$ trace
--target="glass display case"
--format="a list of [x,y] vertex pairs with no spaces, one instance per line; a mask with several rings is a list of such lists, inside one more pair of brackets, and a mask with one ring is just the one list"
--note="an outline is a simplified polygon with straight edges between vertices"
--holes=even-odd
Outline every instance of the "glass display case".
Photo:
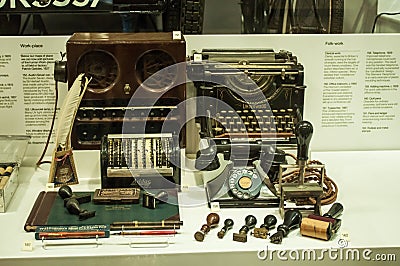
[[[368,261],[396,262],[400,255],[400,241],[393,225],[399,218],[396,166],[400,157],[399,128],[400,60],[398,6],[396,1],[354,0],[207,0],[21,1],[0,0],[0,115],[3,125],[0,129],[0,223],[2,234],[0,265],[108,265],[113,264],[190,265],[219,264],[241,265],[290,264],[363,265]],[[72,154],[75,182],[69,183],[51,177],[53,167],[68,181],[71,174],[63,167]]]

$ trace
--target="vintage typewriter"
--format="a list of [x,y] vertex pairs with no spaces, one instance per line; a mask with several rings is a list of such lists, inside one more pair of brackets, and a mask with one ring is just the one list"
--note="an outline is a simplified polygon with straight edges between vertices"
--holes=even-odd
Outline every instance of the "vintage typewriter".
[[[207,63],[192,63],[204,69],[196,71],[198,73],[207,73],[209,81],[195,82],[198,96],[204,96],[213,97],[226,103],[231,108],[227,111],[220,107],[217,113],[212,111],[216,107],[200,105],[197,107],[209,110],[214,113],[216,119],[210,120],[212,132],[202,132],[207,136],[211,135],[216,138],[241,138],[245,132],[249,138],[261,138],[261,132],[274,134],[280,143],[288,142],[294,144],[294,135],[293,130],[294,126],[301,118],[303,110],[305,85],[304,84],[303,67],[291,53],[286,51],[275,52],[271,50],[203,50],[201,54],[202,60],[207,60]],[[248,89],[248,82],[254,82],[263,97]],[[202,130],[208,129],[203,118]],[[270,108],[265,107],[266,101]],[[239,127],[242,123],[246,127]]]
[[295,126],[302,118],[305,91],[303,67],[292,53],[287,51],[259,50],[236,50],[217,49],[202,51],[193,55],[189,68],[189,76],[194,82],[199,99],[197,103],[197,112],[202,114],[198,120],[202,137],[205,142],[205,147],[200,150],[197,157],[196,168],[203,171],[203,176],[209,203],[218,202],[221,207],[260,206],[277,206],[278,199],[269,192],[274,189],[272,183],[276,181],[279,165],[286,162],[285,151],[296,149],[296,137],[294,131]]

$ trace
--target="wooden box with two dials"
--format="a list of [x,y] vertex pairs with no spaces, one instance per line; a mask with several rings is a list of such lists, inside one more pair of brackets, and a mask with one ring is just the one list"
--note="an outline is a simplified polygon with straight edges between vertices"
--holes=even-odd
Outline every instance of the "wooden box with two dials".
[[171,133],[180,135],[180,139],[184,142],[184,118],[185,114],[183,108],[177,110],[177,105],[185,100],[185,83],[183,82],[185,75],[185,69],[180,62],[185,62],[186,54],[186,47],[184,38],[173,38],[173,33],[164,32],[160,33],[75,33],[67,42],[66,48],[67,54],[67,80],[70,85],[80,73],[84,73],[91,79],[76,116],[72,131],[72,145],[74,149],[99,149],[102,136],[109,134],[119,134],[124,132],[135,133],[161,133],[163,123],[168,119],[177,125]]

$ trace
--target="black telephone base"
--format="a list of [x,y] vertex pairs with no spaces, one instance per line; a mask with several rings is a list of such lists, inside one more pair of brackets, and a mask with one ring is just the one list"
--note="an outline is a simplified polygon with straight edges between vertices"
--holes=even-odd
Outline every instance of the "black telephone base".
[[218,203],[220,208],[275,208],[279,207],[279,205],[280,201],[278,197],[270,197],[266,198],[258,197],[255,199],[247,200],[243,200],[235,199],[227,193],[227,194],[223,196],[216,199],[213,199],[209,192],[209,191],[206,184],[206,189],[205,187],[208,202],[208,206],[211,208],[213,204],[214,203]]

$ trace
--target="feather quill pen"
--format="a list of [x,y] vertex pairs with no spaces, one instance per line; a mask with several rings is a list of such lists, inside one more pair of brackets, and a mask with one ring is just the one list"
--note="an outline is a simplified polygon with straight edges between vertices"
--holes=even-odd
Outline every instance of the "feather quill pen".
[[88,82],[89,84],[89,79],[82,74],[80,74],[75,80],[73,84],[69,90],[61,108],[56,132],[55,141],[55,150],[65,150],[70,148],[71,142],[71,133],[72,127],[79,105],[84,94],[87,88]]
[[86,90],[89,80],[81,73],[75,80],[67,94],[60,111],[57,128],[55,139],[55,146],[49,174],[49,183],[54,183],[54,186],[70,185],[78,183],[78,179],[71,146],[71,133],[74,120],[82,98]]

